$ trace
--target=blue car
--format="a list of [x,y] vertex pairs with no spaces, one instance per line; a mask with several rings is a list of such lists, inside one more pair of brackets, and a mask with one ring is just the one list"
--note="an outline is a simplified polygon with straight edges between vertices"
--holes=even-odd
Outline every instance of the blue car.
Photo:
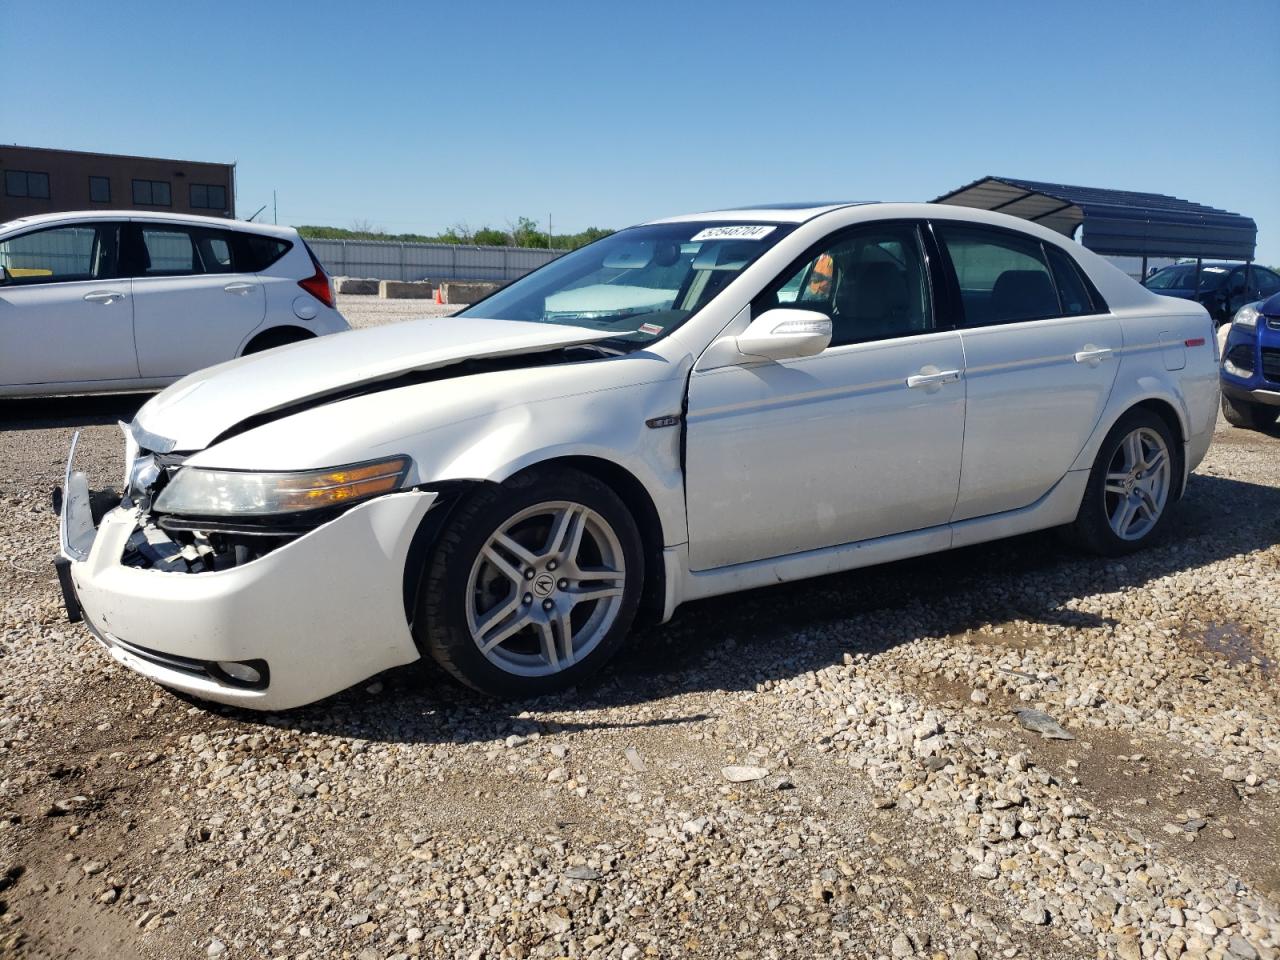
[[1226,420],[1235,426],[1261,430],[1273,425],[1280,414],[1280,293],[1265,300],[1244,305],[1235,313],[1224,348],[1220,377],[1223,412]]

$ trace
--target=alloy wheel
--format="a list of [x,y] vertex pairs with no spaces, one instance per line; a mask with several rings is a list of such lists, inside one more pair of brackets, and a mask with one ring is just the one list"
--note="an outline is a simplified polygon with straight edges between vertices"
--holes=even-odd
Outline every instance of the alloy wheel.
[[1167,504],[1172,478],[1172,460],[1166,443],[1157,431],[1145,426],[1136,428],[1125,436],[1113,454],[1106,473],[1104,491],[1105,508],[1112,531],[1123,540],[1132,541],[1142,539],[1156,526]]
[[466,614],[472,639],[485,658],[505,672],[525,677],[546,676],[561,672],[589,655],[610,631],[622,606],[626,574],[624,553],[617,534],[603,516],[578,502],[556,501],[533,505],[508,518],[489,536],[473,564],[467,585]]

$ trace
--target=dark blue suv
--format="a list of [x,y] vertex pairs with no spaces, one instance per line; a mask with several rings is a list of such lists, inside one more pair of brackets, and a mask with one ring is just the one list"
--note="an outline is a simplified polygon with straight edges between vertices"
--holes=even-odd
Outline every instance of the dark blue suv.
[[1280,275],[1270,269],[1249,263],[1211,263],[1201,264],[1197,289],[1197,269],[1194,263],[1181,263],[1161,269],[1145,279],[1142,284],[1157,294],[1198,301],[1203,305],[1217,324],[1228,322],[1243,305],[1256,301],[1265,300],[1280,291]]
[[1247,304],[1237,311],[1231,325],[1223,352],[1220,380],[1223,412],[1227,421],[1235,426],[1261,430],[1275,423],[1280,413],[1280,293],[1263,301]]

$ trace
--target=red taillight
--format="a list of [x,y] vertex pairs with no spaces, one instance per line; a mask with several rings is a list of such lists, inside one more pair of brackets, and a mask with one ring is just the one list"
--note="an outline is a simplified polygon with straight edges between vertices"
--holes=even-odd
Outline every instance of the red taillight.
[[308,252],[316,271],[313,275],[305,279],[298,281],[298,285],[328,307],[334,308],[334,299],[330,279],[313,253],[308,248]]

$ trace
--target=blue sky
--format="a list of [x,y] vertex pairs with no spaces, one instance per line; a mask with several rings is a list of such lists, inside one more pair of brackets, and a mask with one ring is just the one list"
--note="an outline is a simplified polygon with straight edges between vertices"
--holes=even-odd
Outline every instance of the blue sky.
[[986,174],[1162,192],[1254,216],[1259,225],[1259,259],[1280,265],[1280,61],[1273,56],[1280,18],[1278,2],[1162,3],[754,3],[270,3],[41,4],[38,18],[7,18],[0,40],[0,140],[24,144],[238,162],[238,212],[248,216],[278,189],[280,222],[346,225],[365,220],[390,231],[436,231],[457,223],[502,226],[522,213],[565,230],[624,225],[659,215],[776,199],[927,199]]

